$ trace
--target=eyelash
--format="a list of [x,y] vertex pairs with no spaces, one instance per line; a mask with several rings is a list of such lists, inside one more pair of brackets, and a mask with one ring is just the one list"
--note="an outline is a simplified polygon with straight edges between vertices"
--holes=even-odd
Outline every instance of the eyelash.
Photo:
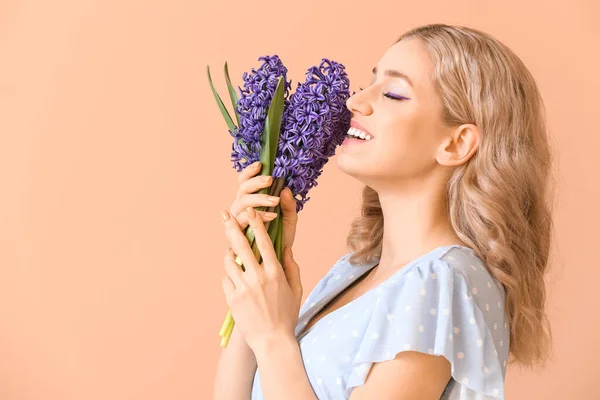
[[[396,95],[391,93],[384,93],[383,96],[389,98],[393,100],[401,101],[406,99],[405,97]],[[399,97],[394,97],[397,96]]]
[[[389,92],[388,93],[384,93],[383,96],[390,99],[400,101],[408,99],[402,96],[396,95],[395,95]],[[361,91],[365,89],[361,87],[362,88],[359,88]]]

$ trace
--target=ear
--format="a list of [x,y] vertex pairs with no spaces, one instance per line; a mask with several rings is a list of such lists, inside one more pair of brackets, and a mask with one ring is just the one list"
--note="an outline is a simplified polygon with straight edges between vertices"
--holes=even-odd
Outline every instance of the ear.
[[436,154],[436,159],[439,164],[446,166],[456,166],[467,162],[475,153],[479,147],[480,139],[480,135],[479,128],[473,124],[464,124],[453,130],[450,135],[445,137]]

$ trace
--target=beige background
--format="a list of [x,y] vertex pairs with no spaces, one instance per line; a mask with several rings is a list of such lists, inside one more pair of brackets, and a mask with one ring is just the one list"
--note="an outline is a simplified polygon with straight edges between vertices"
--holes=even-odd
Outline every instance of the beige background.
[[[468,1],[406,2],[376,0],[351,5],[340,0],[324,2],[241,1],[211,2],[176,0],[81,0],[27,1],[3,0],[0,6],[0,398],[6,400],[101,400],[209,399],[220,347],[217,333],[227,309],[221,289],[222,259],[226,244],[217,212],[231,203],[237,180],[229,159],[231,140],[208,88],[205,69],[210,63],[219,90],[224,94],[223,63],[228,60],[235,85],[241,84],[241,72],[258,66],[258,55],[279,54],[288,67],[295,87],[307,68],[326,57],[345,63],[355,90],[369,82],[371,68],[397,36],[414,26],[435,22],[469,25],[490,32],[517,52],[536,77],[547,106],[550,131],[558,151],[560,178],[556,217],[557,232],[548,306],[555,336],[555,359],[542,374],[509,369],[506,386],[509,399],[600,399],[600,321],[598,241],[600,186],[598,111],[600,105],[599,2]],[[331,159],[300,218],[295,255],[302,268],[305,296],[345,249],[345,236],[358,206],[361,185],[341,173]]]

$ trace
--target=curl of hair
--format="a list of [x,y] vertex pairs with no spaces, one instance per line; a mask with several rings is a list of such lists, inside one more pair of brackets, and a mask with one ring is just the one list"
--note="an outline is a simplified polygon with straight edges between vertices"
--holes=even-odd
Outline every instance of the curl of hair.
[[[434,74],[431,78],[441,99],[443,121],[450,127],[472,122],[480,129],[481,141],[478,150],[469,160],[452,171],[446,189],[446,207],[451,224],[458,237],[476,252],[487,265],[488,270],[504,287],[506,294],[505,308],[510,327],[510,362],[532,367],[544,365],[551,353],[552,332],[545,312],[546,290],[544,276],[548,271],[553,226],[552,211],[554,188],[552,174],[553,159],[546,128],[544,104],[533,77],[520,59],[507,47],[489,35],[476,29],[442,24],[432,24],[413,29],[402,35],[397,42],[411,38],[421,39],[434,63]],[[351,263],[369,261],[381,255],[384,221],[377,191],[366,185],[362,192],[361,216],[352,221],[346,245],[352,252]]]

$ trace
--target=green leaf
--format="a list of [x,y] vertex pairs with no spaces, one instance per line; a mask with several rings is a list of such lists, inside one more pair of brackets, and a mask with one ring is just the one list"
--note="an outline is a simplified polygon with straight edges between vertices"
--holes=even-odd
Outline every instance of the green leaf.
[[284,83],[283,76],[279,77],[277,86],[266,117],[264,130],[262,136],[261,148],[259,157],[263,165],[260,175],[271,175],[273,171],[275,158],[277,153],[277,146],[279,141],[279,137],[284,107]]
[[[260,175],[272,175],[278,144],[284,106],[284,84],[283,77],[280,77],[272,100],[267,113],[267,117],[265,123],[265,127],[261,137],[261,149],[259,159],[262,164]],[[253,231],[247,227],[244,233],[248,241],[252,246],[255,242],[255,237]],[[267,187],[259,190],[257,193],[262,194],[269,194],[272,187]],[[274,236],[270,235],[277,232],[269,230],[269,234],[271,237],[274,244]],[[261,206],[256,209],[264,212],[265,208]],[[275,180],[274,182],[271,186],[275,185]]]
[[230,97],[233,107],[234,112],[238,126],[240,126],[240,119],[236,107],[238,101],[238,97],[236,92],[231,82],[228,69],[227,63],[226,61],[224,68],[225,77]]
[[238,129],[237,128],[232,119],[224,104],[219,95],[214,87],[211,76],[209,67],[207,64],[207,73],[210,87],[216,100],[220,110],[227,124],[230,131],[234,131]]

